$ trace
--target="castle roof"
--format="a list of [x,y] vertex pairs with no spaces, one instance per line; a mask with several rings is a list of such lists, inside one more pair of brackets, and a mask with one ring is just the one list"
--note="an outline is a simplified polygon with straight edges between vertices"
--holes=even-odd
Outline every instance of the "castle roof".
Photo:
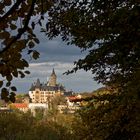
[[52,75],[56,75],[53,67]]
[[65,91],[65,89],[62,85],[56,84],[56,75],[54,70],[53,68],[52,73],[50,77],[49,82],[48,80],[46,84],[42,83],[41,83],[39,79],[37,79],[36,83],[32,84],[30,90],[30,91],[34,91],[36,88],[43,91],[56,91],[60,90],[61,91]]
[[36,86],[36,88],[40,88],[40,84],[41,86],[40,82],[40,81],[41,80],[37,79]]
[[[50,86],[49,86],[46,84],[39,83],[41,84],[35,83],[37,84],[32,85],[34,84],[31,85],[30,91],[34,91],[37,87],[39,90],[46,91],[56,91],[60,90],[61,91],[65,91],[65,89],[62,85]],[[38,80],[37,79],[37,81],[38,81]]]

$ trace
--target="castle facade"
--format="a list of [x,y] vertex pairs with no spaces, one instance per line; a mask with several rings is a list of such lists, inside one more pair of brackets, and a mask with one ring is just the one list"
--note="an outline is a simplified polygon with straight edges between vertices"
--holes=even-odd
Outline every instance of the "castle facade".
[[32,103],[48,103],[51,98],[55,96],[59,96],[64,94],[66,92],[64,87],[61,85],[57,84],[57,77],[53,68],[52,75],[51,73],[50,77],[48,81],[45,82],[47,83],[41,83],[39,79],[37,79],[37,81],[33,84],[32,85],[29,91],[29,95]]

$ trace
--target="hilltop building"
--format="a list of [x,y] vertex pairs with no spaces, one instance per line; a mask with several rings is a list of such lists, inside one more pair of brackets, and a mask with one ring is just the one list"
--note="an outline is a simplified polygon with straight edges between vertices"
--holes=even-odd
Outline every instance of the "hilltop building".
[[67,94],[66,90],[65,89],[62,85],[58,84],[57,83],[57,77],[55,73],[54,68],[52,72],[52,73],[49,79],[46,83],[41,83],[39,79],[37,79],[36,83],[32,84],[32,85],[29,91],[29,95],[31,99],[31,102],[34,103],[48,103],[51,99],[51,97],[63,95]]

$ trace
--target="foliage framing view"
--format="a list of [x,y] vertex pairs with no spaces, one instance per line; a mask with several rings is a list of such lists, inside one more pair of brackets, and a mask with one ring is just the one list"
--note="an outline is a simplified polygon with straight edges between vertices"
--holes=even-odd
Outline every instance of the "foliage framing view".
[[96,80],[105,84],[116,83],[124,85],[133,77],[135,72],[139,71],[140,65],[139,59],[140,57],[140,48],[139,50],[140,42],[139,40],[140,36],[140,17],[139,13],[140,13],[139,9],[140,3],[138,0],[132,1],[134,0],[122,0],[124,1],[119,0],[115,1],[116,0],[104,0],[106,1],[100,0],[101,1],[96,0],[92,1],[88,0],[81,1],[67,1],[62,4],[56,5],[50,10],[49,14],[50,16],[48,26],[48,36],[51,38],[56,36],[61,35],[63,40],[68,42],[68,44],[74,44],[83,49],[89,49],[89,53],[83,60],[79,60],[76,64],[76,68],[74,68],[71,72],[77,71],[78,69],[91,70],[96,76]]
[[[39,41],[33,31],[36,25],[42,26],[42,21],[47,18],[49,18],[43,22],[46,22],[46,27],[40,29],[51,39],[59,35],[61,36],[63,41],[65,41],[69,44],[74,44],[84,50],[89,49],[89,53],[83,60],[79,60],[75,62],[76,66],[71,72],[77,71],[78,69],[91,70],[95,74],[96,74],[95,78],[98,82],[102,82],[104,84],[110,84],[114,83],[115,86],[126,86],[128,82],[131,79],[135,78],[139,73],[140,64],[139,60],[140,56],[140,48],[139,50],[140,43],[139,39],[140,35],[139,31],[140,27],[139,20],[140,22],[139,9],[140,4],[139,0],[131,0],[127,1],[115,0],[109,1],[111,0],[100,1],[96,0],[92,1],[88,0],[76,1],[70,0],[72,1],[58,0],[53,1],[39,0],[20,0],[16,1],[10,0],[5,0],[0,3],[0,37],[1,41],[0,58],[0,72],[1,76],[6,78],[0,81],[0,85],[2,88],[3,81],[7,80],[6,87],[2,89],[2,98],[6,100],[14,100],[13,95],[15,93],[11,92],[9,97],[10,90],[14,91],[17,89],[15,87],[11,87],[11,80],[15,77],[25,77],[25,74],[29,74],[29,72],[24,70],[25,67],[28,67],[28,63],[22,55],[22,51],[26,51],[28,55],[32,58],[36,59],[39,57],[39,53],[34,49],[35,44],[40,42]],[[30,17],[37,17],[34,19]]]
[[[25,74],[29,74],[30,72],[29,71],[25,71],[24,68],[29,66],[27,60],[23,57],[22,53],[23,51],[27,53],[30,57],[31,58],[36,59],[39,57],[39,53],[34,49],[35,44],[36,44],[40,43],[36,36],[33,32],[34,26],[38,24],[41,26],[41,21],[43,18],[44,12],[48,12],[47,11],[53,2],[41,0],[16,0],[18,1],[10,0],[5,0],[0,2],[0,38],[1,42],[0,55],[0,73],[3,78],[0,82],[0,87],[2,87],[4,83],[6,83],[5,87],[1,89],[1,98],[7,101],[11,100],[13,103],[15,99],[14,97],[15,95],[14,91],[16,91],[16,87],[10,85],[13,78],[14,77],[19,77],[24,78]],[[33,16],[37,16],[36,21],[32,21],[31,18]]]
[[92,139],[94,135],[94,140],[129,140],[127,139],[138,140],[140,136],[139,128],[140,108],[140,61],[140,0],[69,0],[11,0],[4,0],[0,2],[0,37],[1,41],[0,56],[0,73],[3,78],[0,82],[0,88],[5,83],[4,87],[1,92],[1,98],[7,101],[14,101],[14,92],[16,88],[10,84],[14,76],[24,78],[25,74],[29,74],[29,72],[24,70],[28,65],[28,60],[23,57],[22,52],[24,51],[32,58],[36,59],[39,57],[39,53],[34,48],[35,44],[40,43],[33,31],[38,26],[42,26],[40,31],[45,33],[45,35],[51,39],[57,36],[61,36],[63,41],[67,42],[69,44],[73,44],[84,50],[88,50],[89,54],[83,59],[75,62],[75,68],[67,73],[75,72],[79,69],[90,70],[95,74],[95,78],[97,81],[115,88],[115,95],[110,96],[106,95],[98,98],[99,102],[107,100],[108,104],[102,104],[94,111],[95,108],[91,101],[87,107],[79,112],[78,118],[80,118],[77,122],[75,133],[79,139]]

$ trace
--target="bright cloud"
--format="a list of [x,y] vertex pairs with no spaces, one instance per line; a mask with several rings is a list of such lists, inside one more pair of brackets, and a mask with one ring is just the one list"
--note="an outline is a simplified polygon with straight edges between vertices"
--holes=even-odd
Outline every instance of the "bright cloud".
[[[28,92],[29,89],[32,83],[36,82],[37,78],[39,78],[41,82],[47,82],[48,79],[51,73],[53,68],[54,68],[57,76],[57,82],[63,84],[66,88],[68,90],[72,90],[76,92],[81,92],[88,91],[90,92],[100,87],[102,85],[97,84],[93,79],[93,75],[89,72],[84,72],[86,71],[81,70],[76,73],[75,73],[68,75],[63,75],[64,72],[73,68],[73,63],[63,62],[54,61],[52,62],[46,62],[34,63],[30,63],[29,67],[29,71],[32,73],[30,75],[23,79],[18,79],[13,82],[17,85],[20,92]],[[23,87],[24,85],[24,89]]]

